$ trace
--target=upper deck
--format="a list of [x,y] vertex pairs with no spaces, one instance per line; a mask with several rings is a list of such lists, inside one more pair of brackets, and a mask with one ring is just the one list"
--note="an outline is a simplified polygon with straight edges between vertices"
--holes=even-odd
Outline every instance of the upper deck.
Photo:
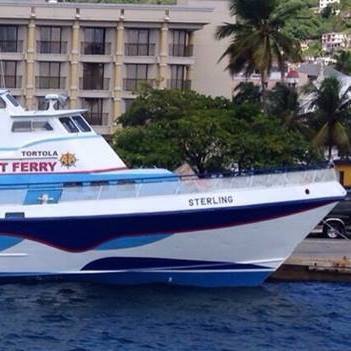
[[127,168],[124,163],[101,136],[94,131],[82,115],[86,111],[81,109],[73,110],[57,109],[61,98],[56,95],[47,95],[48,109],[41,111],[26,111],[7,90],[0,90],[0,176],[5,174],[27,175],[31,174],[42,175],[53,174],[96,173],[116,171]]

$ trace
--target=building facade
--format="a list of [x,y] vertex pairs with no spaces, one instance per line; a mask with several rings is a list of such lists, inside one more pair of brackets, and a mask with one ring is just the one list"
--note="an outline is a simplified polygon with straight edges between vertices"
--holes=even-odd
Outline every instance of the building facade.
[[339,4],[340,2],[340,0],[319,0],[319,9],[322,10],[328,6],[329,5],[335,4]]
[[324,51],[330,52],[344,49],[348,47],[349,45],[349,35],[345,33],[341,33],[332,32],[328,33],[324,33],[322,36],[322,47]]
[[28,109],[45,108],[45,95],[53,92],[68,95],[68,105],[72,108],[83,107],[88,110],[87,118],[97,131],[103,134],[111,134],[118,118],[135,99],[137,91],[145,84],[158,88],[194,89],[205,94],[231,96],[231,78],[224,70],[225,64],[216,64],[225,47],[225,43],[215,41],[214,34],[216,27],[223,19],[222,14],[227,8],[227,1],[184,1],[175,6],[116,4],[50,3],[43,1],[10,1],[0,2],[0,85],[10,89]]

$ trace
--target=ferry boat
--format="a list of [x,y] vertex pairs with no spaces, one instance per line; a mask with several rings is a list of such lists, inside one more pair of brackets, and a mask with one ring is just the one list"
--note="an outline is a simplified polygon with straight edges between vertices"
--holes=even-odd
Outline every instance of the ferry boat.
[[8,90],[0,90],[0,241],[0,281],[15,279],[61,279],[121,284],[140,284],[159,283],[208,287],[241,286],[257,286],[275,271],[314,227],[346,194],[333,169],[317,169],[294,172],[239,176],[199,178],[194,176],[182,177],[163,169],[129,169],[103,138],[95,132],[83,117],[84,110],[65,110],[57,108],[58,95],[47,96],[49,109],[41,111],[25,111]]

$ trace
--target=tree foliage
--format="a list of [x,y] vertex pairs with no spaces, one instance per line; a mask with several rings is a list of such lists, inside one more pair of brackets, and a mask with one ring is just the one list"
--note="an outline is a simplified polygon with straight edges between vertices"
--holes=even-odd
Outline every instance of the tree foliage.
[[173,169],[185,162],[189,163],[197,173],[201,173],[258,167],[264,167],[288,165],[309,161],[311,157],[310,147],[309,143],[300,132],[284,126],[280,119],[265,115],[257,104],[245,103],[241,105],[236,105],[225,99],[211,98],[192,92],[184,94],[178,91],[166,90],[151,90],[135,101],[134,105],[122,118],[125,127],[114,134],[113,144],[116,150],[127,162],[130,166],[139,167],[149,167],[155,166]]
[[254,104],[260,104],[261,98],[261,91],[260,87],[251,82],[241,82],[235,87],[234,92],[233,102],[238,105],[241,105],[249,103]]
[[157,90],[147,87],[146,87],[136,99],[129,110],[119,118],[119,121],[123,127],[130,126],[144,125],[153,122],[164,120],[174,120],[188,115],[190,111],[216,109],[221,110],[230,108],[232,101],[222,97],[213,98],[199,94],[194,91],[168,90]]

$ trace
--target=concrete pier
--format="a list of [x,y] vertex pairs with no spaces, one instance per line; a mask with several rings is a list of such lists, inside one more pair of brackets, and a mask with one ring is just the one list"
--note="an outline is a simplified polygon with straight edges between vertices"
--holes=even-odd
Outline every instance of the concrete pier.
[[316,281],[351,282],[351,240],[325,239],[307,239],[300,244],[289,259],[271,276],[270,281]]

